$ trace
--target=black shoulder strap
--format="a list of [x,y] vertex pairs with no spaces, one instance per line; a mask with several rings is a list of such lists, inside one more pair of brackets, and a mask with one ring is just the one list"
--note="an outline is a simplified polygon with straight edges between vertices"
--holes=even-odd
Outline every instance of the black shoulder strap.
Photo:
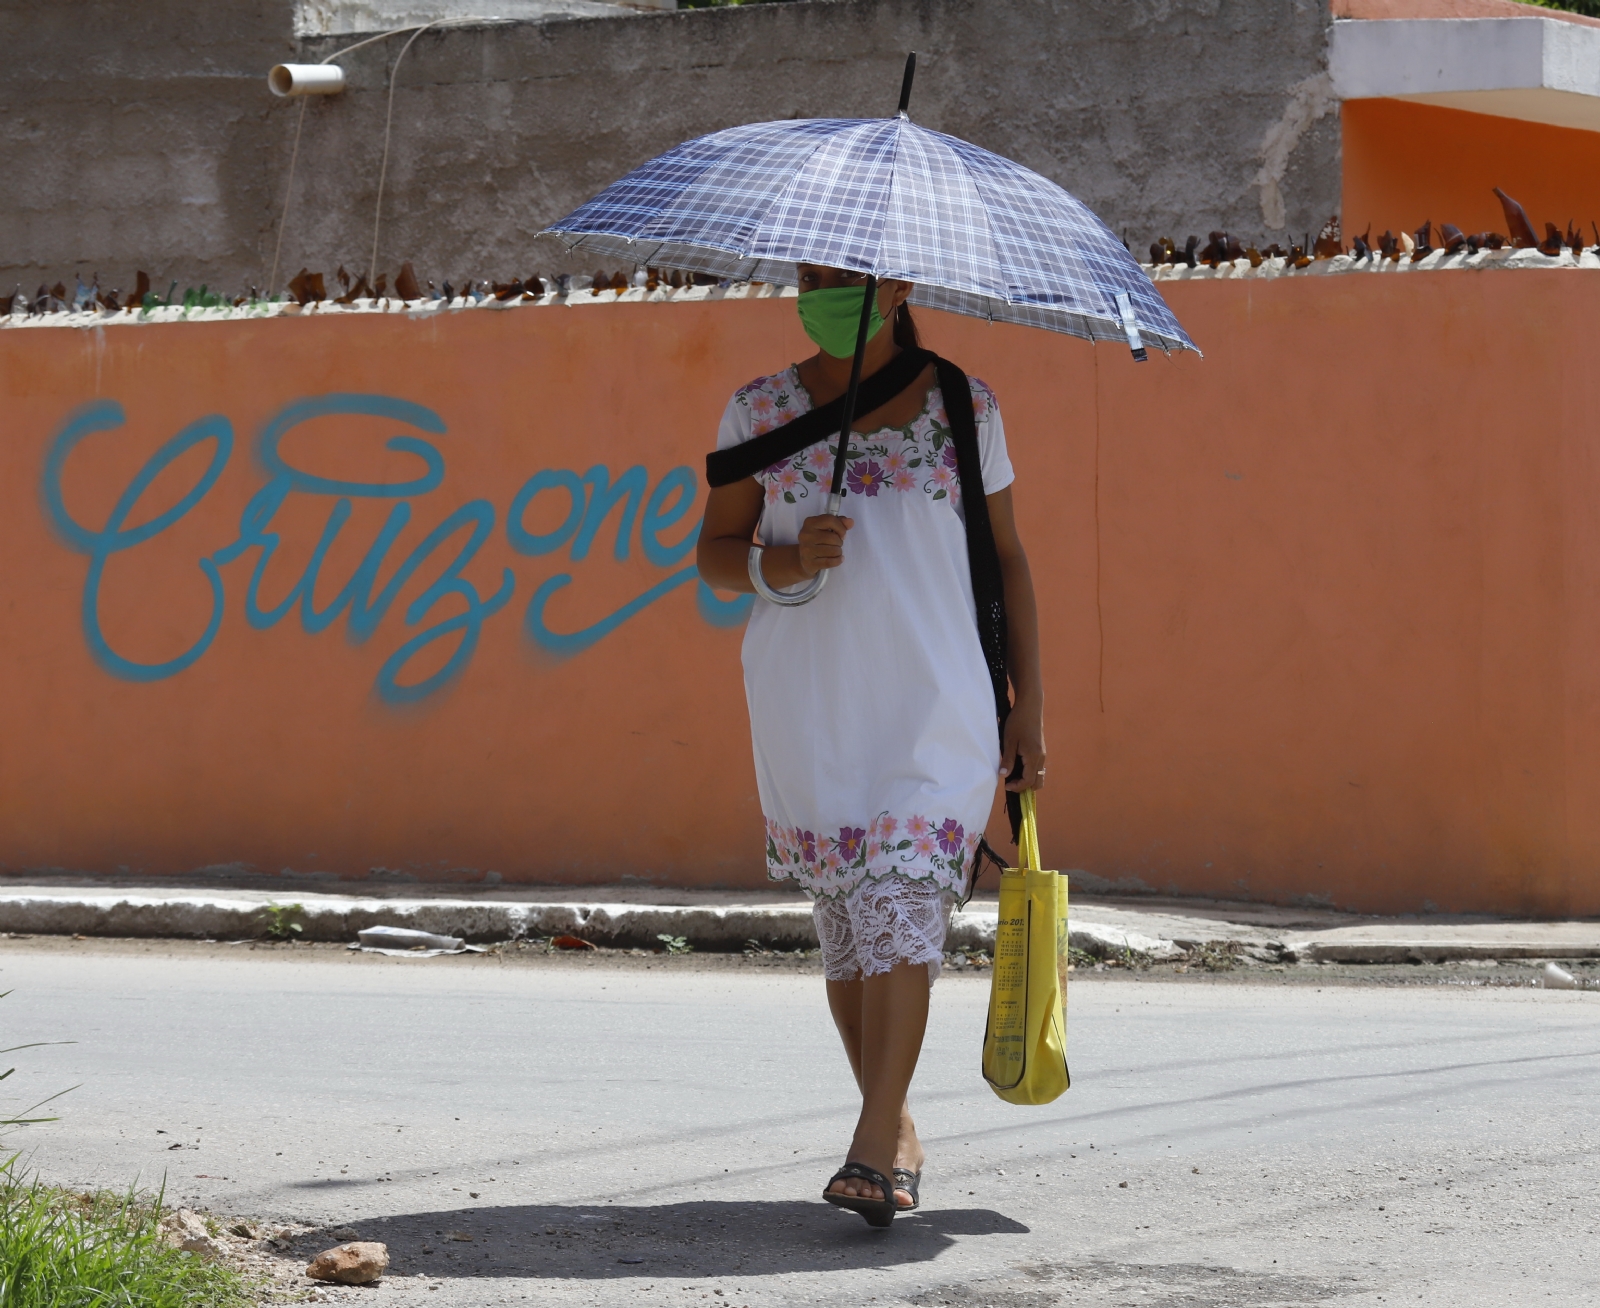
[[[965,523],[968,555],[980,643],[991,680],[1001,741],[1010,706],[1007,654],[1007,631],[1003,576],[987,505],[970,385],[963,369],[938,357],[935,362],[940,389],[953,436]],[[1021,826],[1020,796],[1007,791],[1007,805],[1014,841]],[[980,863],[975,857],[971,885],[975,885]]]
[[[821,440],[837,435],[843,421],[844,399],[843,395],[762,435],[725,450],[709,453],[706,459],[707,481],[712,488],[730,485],[787,459]],[[936,356],[926,350],[904,350],[877,372],[860,382],[855,413],[866,415],[885,405],[911,385]]]

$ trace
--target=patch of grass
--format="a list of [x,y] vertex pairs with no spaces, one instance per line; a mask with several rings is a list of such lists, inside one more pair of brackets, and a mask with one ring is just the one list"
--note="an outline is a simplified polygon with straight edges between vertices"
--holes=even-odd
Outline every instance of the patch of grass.
[[1147,970],[1154,961],[1148,953],[1125,947],[1120,950],[1109,950],[1101,957],[1077,948],[1069,946],[1068,961],[1074,970],[1078,968],[1101,971],[1109,969]]
[[1185,965],[1210,972],[1225,972],[1233,970],[1239,964],[1242,947],[1238,941],[1207,941],[1190,951],[1184,960]]
[[[23,1110],[0,1110],[0,1139],[16,1128],[29,1125],[57,1121],[56,1116],[38,1117],[28,1115],[70,1091],[64,1090],[51,1095]],[[20,1050],[53,1045],[76,1043],[69,1041],[35,1041],[0,1050],[0,1056]],[[16,1070],[13,1066],[0,1073],[0,1082],[9,1078]],[[0,1308],[9,1308],[4,1297],[0,1293]],[[11,1165],[6,1161],[0,1161],[0,1172]],[[0,999],[8,997],[12,991],[0,992]]]
[[262,907],[261,911],[266,920],[265,925],[265,933],[269,938],[277,940],[288,940],[303,932],[303,926],[292,919],[304,914],[304,907],[297,903],[284,904],[270,903]]
[[147,1201],[131,1191],[125,1196],[72,1192],[15,1176],[13,1160],[0,1167],[0,1304],[7,1308],[246,1308],[253,1300],[240,1274],[196,1255],[172,1248],[163,1238],[159,1227],[160,1197]]
[[798,948],[791,951],[768,945],[756,939],[747,939],[742,952],[745,958],[806,959],[819,955],[821,951]]
[[947,960],[952,966],[963,967],[984,968],[992,966],[992,958],[986,950],[970,947],[963,947],[947,953]]

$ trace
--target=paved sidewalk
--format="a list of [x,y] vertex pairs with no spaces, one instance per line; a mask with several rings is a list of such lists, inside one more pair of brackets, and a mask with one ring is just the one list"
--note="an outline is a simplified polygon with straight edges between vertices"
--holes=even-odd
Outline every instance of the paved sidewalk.
[[[353,941],[358,931],[377,924],[407,927],[484,942],[570,934],[602,946],[655,948],[661,935],[680,937],[702,950],[738,950],[751,940],[775,950],[816,947],[809,905],[800,893],[781,890],[669,890],[639,880],[604,886],[562,887],[270,879],[220,877],[177,880],[60,878],[0,883],[0,933],[219,939],[255,938],[265,933],[268,905],[293,906],[300,940]],[[1367,917],[1330,910],[1175,898],[1073,896],[1070,943],[1095,957],[1116,957],[1128,951],[1162,961],[1213,949],[1264,962],[1392,963],[1600,957],[1600,921],[1534,922],[1440,915],[1394,918]],[[950,948],[987,948],[994,939],[996,912],[992,888],[953,916]]]

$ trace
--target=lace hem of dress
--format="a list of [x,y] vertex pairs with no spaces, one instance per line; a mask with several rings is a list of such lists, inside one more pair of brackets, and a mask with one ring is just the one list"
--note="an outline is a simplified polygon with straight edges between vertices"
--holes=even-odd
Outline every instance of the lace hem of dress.
[[882,974],[903,963],[926,965],[931,986],[940,973],[952,902],[950,896],[931,882],[894,876],[863,884],[839,899],[816,899],[813,911],[827,981],[842,981]]

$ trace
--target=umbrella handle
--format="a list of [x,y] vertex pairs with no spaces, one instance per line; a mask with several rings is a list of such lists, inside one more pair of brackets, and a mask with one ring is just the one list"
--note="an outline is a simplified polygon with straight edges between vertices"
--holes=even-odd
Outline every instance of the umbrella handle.
[[[826,582],[828,574],[826,570],[820,571],[797,589],[786,591],[775,589],[766,582],[761,570],[761,561],[764,545],[752,545],[747,556],[747,570],[756,593],[770,602],[785,607],[797,607],[808,603],[820,593]],[[830,495],[828,509],[829,514],[838,515],[842,496]]]
[[748,572],[756,593],[770,602],[783,607],[797,607],[808,603],[820,593],[826,582],[827,574],[824,570],[808,580],[800,589],[793,591],[780,591],[770,586],[761,574],[761,559],[764,547],[752,544],[748,557]]

